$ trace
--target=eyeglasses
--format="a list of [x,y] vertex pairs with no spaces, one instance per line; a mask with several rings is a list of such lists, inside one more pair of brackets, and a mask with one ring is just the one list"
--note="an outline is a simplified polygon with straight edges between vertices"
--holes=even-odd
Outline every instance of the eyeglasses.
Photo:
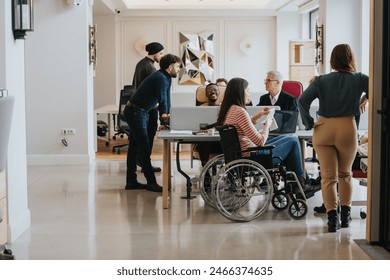
[[278,81],[279,80],[271,79],[265,79],[264,82],[267,83],[274,81]]

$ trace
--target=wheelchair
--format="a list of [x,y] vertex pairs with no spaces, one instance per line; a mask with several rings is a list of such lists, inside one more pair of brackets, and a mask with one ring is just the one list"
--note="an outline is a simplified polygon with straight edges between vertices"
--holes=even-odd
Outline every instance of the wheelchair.
[[[273,146],[254,147],[246,150],[241,150],[237,132],[234,126],[230,125],[224,125],[216,127],[220,135],[223,154],[212,158],[203,168],[199,180],[199,189],[202,197],[207,204],[216,209],[227,219],[238,222],[247,222],[257,218],[263,213],[268,210],[270,204],[278,211],[283,211],[287,209],[289,216],[293,219],[301,219],[307,214],[308,208],[306,202],[306,197],[295,173],[286,170],[281,159],[272,155]],[[250,157],[243,157],[242,154],[250,154]],[[252,152],[260,150],[257,154]]]

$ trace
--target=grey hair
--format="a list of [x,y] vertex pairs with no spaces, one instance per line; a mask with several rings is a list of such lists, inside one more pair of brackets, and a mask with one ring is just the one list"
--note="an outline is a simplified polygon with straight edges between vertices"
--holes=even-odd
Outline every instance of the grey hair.
[[273,77],[273,79],[277,80],[281,83],[279,84],[282,84],[284,79],[283,80],[283,75],[278,71],[271,71],[267,72],[267,77],[268,75]]

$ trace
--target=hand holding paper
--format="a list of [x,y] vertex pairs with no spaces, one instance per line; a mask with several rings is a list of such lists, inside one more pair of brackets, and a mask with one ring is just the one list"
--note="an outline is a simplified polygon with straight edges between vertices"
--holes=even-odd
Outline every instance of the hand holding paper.
[[264,124],[267,124],[267,126],[271,131],[277,129],[278,127],[276,122],[274,118],[275,110],[275,108],[271,108],[265,120],[264,119]]

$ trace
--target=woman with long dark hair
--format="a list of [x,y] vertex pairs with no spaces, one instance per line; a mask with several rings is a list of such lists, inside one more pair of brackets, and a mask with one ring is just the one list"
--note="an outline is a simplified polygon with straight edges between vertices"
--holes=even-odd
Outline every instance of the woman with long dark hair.
[[269,123],[266,122],[261,132],[258,132],[254,125],[261,117],[269,112],[268,108],[262,109],[255,115],[250,118],[245,106],[249,98],[248,83],[245,79],[239,78],[233,78],[228,83],[220,109],[217,121],[219,125],[225,124],[234,125],[237,131],[241,147],[244,150],[250,147],[269,145],[274,145],[273,155],[282,158],[287,169],[295,172],[305,192],[316,192],[315,188],[308,183],[304,176],[304,171],[301,158],[301,153],[299,141],[297,135],[281,135],[273,138],[267,141],[269,132]]
[[[352,165],[356,155],[358,138],[355,117],[359,115],[359,107],[363,92],[368,93],[368,76],[356,71],[354,56],[349,44],[339,44],[332,50],[330,62],[332,69],[331,73],[316,77],[299,99],[298,103],[303,123],[308,131],[313,128],[313,144],[321,166],[321,185],[323,198],[328,217],[328,232],[335,232],[341,227],[349,227],[351,220],[352,186]],[[314,122],[309,112],[311,104],[315,98],[319,99],[318,121]],[[337,192],[337,182],[341,209],[340,218],[337,210],[338,205]]]

